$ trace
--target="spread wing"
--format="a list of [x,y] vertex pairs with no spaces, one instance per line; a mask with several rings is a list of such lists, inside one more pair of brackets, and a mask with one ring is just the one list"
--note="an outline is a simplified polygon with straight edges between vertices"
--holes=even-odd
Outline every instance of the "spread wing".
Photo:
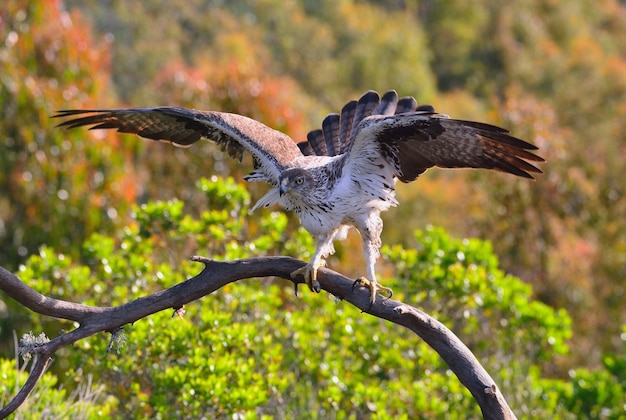
[[371,116],[361,121],[345,165],[362,156],[368,156],[373,148],[377,149],[393,168],[396,176],[403,182],[410,182],[414,180],[427,169],[434,166],[445,168],[481,168],[492,169],[532,179],[531,173],[542,173],[539,169],[527,161],[540,162],[545,160],[529,151],[536,150],[536,146],[510,135],[507,130],[491,125],[477,122],[451,119],[432,110],[425,110],[387,116]]
[[397,92],[391,90],[380,97],[375,91],[368,91],[359,100],[347,103],[339,114],[330,114],[324,121],[321,129],[311,131],[304,142],[297,144],[304,155],[331,156],[346,154],[340,165],[344,165],[350,170],[360,160],[382,155],[393,168],[396,176],[403,182],[411,182],[427,169],[434,166],[446,168],[484,168],[497,170],[532,179],[531,173],[542,173],[539,169],[527,161],[542,162],[542,158],[529,151],[538,149],[533,145],[511,136],[507,130],[492,125],[476,122],[451,119],[444,115],[436,113],[431,105],[418,105],[413,97],[398,98]]
[[93,126],[89,129],[117,129],[118,132],[136,134],[142,137],[159,141],[168,141],[178,146],[187,147],[201,139],[211,140],[219,144],[231,156],[241,161],[244,151],[248,151],[253,156],[255,171],[250,175],[257,181],[262,180],[276,186],[280,172],[294,160],[302,155],[295,143],[286,135],[250,118],[235,114],[194,110],[186,108],[170,107],[154,107],[148,108],[106,109],[96,110],[68,110],[60,111],[53,117],[70,118],[58,125],[70,128],[85,126]]
[[416,100],[412,97],[399,98],[395,90],[390,90],[380,98],[377,92],[369,91],[362,95],[358,101],[354,100],[347,103],[342,109],[340,114],[330,114],[323,120],[322,129],[314,130],[308,133],[307,140],[299,143],[298,146],[304,155],[335,156],[345,153],[349,148],[357,132],[357,127],[363,119],[372,115],[392,115],[426,109],[433,110],[427,105],[418,107]]

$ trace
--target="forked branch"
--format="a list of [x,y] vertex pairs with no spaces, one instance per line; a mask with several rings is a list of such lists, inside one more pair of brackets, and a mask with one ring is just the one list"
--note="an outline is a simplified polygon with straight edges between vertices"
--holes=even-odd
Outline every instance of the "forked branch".
[[[154,313],[172,308],[176,310],[188,303],[207,295],[232,282],[244,279],[273,276],[291,280],[296,285],[303,282],[303,278],[291,279],[290,273],[303,266],[304,262],[288,257],[259,257],[228,262],[216,261],[201,257],[192,257],[194,261],[202,262],[205,266],[199,274],[170,288],[115,307],[94,307],[50,298],[40,294],[22,282],[14,275],[0,266],[0,289],[24,306],[38,313],[61,319],[73,320],[79,324],[78,328],[55,338],[33,350],[37,359],[28,380],[8,405],[0,410],[0,418],[6,417],[18,408],[30,393],[41,376],[50,358],[58,349],[99,332],[114,332],[124,326]],[[408,328],[420,337],[437,352],[471,393],[480,407],[485,419],[514,419],[515,417],[496,384],[467,347],[443,324],[416,308],[392,299],[379,299],[371,306],[368,289],[358,287],[353,289],[353,280],[327,269],[320,269],[318,279],[322,289],[352,304],[364,312]]]

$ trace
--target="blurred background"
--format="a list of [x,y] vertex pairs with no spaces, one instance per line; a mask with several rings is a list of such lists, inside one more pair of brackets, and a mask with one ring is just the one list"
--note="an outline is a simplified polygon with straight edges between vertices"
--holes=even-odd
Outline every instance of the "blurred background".
[[[95,232],[114,232],[130,220],[131,205],[149,200],[180,198],[189,212],[199,214],[207,202],[197,198],[195,183],[201,176],[230,175],[239,181],[251,165],[234,163],[208,142],[194,146],[193,152],[114,133],[58,130],[50,117],[58,109],[169,105],[241,113],[285,132],[300,142],[309,130],[320,127],[323,117],[370,88],[382,92],[392,88],[455,118],[479,120],[507,128],[515,135],[537,145],[546,162],[535,182],[487,171],[430,170],[414,184],[398,186],[400,206],[385,214],[384,243],[414,246],[413,229],[440,225],[455,238],[476,237],[490,241],[503,269],[533,286],[534,297],[552,307],[565,309],[572,319],[571,354],[554,369],[558,376],[574,366],[600,367],[603,356],[623,348],[622,325],[626,324],[626,181],[626,4],[617,0],[572,0],[565,2],[543,0],[475,1],[392,0],[382,1],[177,0],[142,2],[79,0],[5,1],[0,7],[0,265],[14,271],[44,244],[75,257],[81,253],[77,246]],[[363,270],[358,236],[352,235],[331,261],[332,268],[358,277]],[[3,353],[8,356],[17,319],[4,311],[0,339]],[[266,192],[263,185],[249,185],[254,200]]]

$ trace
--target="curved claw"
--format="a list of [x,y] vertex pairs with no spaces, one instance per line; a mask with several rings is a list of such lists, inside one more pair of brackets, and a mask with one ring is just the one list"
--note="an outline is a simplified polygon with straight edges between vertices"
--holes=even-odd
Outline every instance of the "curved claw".
[[354,281],[352,288],[354,288],[357,284],[365,287],[370,290],[370,305],[374,303],[376,298],[376,294],[381,291],[388,293],[387,300],[393,296],[393,292],[391,288],[386,287],[382,286],[374,280],[370,280],[364,277],[362,277]]
[[304,279],[310,290],[318,293],[322,290],[320,284],[317,280],[317,273],[318,267],[310,263],[294,271],[290,274],[292,278],[302,275]]

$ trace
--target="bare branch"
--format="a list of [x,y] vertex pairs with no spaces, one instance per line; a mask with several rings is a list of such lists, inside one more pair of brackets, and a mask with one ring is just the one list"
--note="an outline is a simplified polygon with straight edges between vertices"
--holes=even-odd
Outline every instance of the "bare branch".
[[[115,332],[121,327],[157,312],[172,308],[176,311],[186,304],[214,292],[229,283],[244,279],[273,276],[288,279],[296,284],[303,283],[303,278],[291,279],[290,273],[303,266],[304,262],[288,257],[259,257],[228,262],[211,260],[203,257],[192,257],[193,261],[201,262],[206,266],[199,274],[170,288],[115,307],[94,307],[46,297],[40,294],[19,280],[15,275],[0,267],[0,289],[29,309],[44,315],[76,321],[80,324],[79,328],[59,336],[35,350],[39,360],[46,360],[45,365],[33,370],[26,384],[8,405],[0,411],[0,418],[13,412],[24,400],[40,377],[50,357],[57,349],[99,332]],[[320,269],[318,279],[322,289],[372,315],[408,328],[419,336],[437,352],[472,394],[479,405],[485,419],[514,419],[515,417],[495,383],[471,352],[452,332],[441,323],[420,310],[396,300],[380,298],[371,306],[369,298],[369,289],[354,287],[354,281],[328,269]]]
[[20,407],[34,388],[45,371],[51,359],[50,357],[40,355],[35,357],[33,360],[33,364],[28,378],[26,382],[11,401],[4,407],[0,411],[0,419],[7,417],[10,414]]

